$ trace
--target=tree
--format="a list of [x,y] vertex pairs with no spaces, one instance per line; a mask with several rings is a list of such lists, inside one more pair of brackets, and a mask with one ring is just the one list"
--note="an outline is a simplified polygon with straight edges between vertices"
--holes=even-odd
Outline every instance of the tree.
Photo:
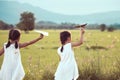
[[12,24],[10,25],[6,23],[1,20],[0,21],[0,29],[3,30],[7,30],[13,28],[13,25]]
[[100,30],[103,32],[104,30],[105,32],[106,26],[105,24],[101,24],[100,26]]
[[33,13],[29,12],[25,12],[21,13],[21,16],[20,21],[17,25],[18,28],[25,31],[26,32],[30,30],[33,30],[35,26],[34,23],[35,25],[35,18]]
[[109,26],[111,27],[108,27],[108,32],[113,32],[115,30],[113,26]]

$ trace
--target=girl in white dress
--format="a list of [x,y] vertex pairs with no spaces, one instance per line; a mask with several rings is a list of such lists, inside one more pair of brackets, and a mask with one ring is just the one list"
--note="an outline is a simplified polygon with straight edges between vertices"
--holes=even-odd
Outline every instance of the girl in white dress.
[[1,56],[4,52],[4,58],[3,63],[1,67],[0,74],[0,80],[21,80],[23,79],[25,74],[21,61],[21,57],[20,50],[18,49],[25,47],[34,43],[38,41],[43,38],[43,35],[42,34],[37,38],[31,41],[23,43],[19,43],[20,37],[20,32],[17,30],[13,29],[9,31],[8,43],[4,43],[4,45],[2,49],[0,50],[0,54]]
[[60,61],[57,69],[55,75],[55,80],[77,80],[78,76],[79,76],[78,69],[74,55],[73,49],[71,48],[75,47],[80,46],[83,42],[84,26],[81,30],[81,36],[79,41],[75,42],[71,42],[71,35],[68,31],[64,31],[60,33],[60,38],[62,46],[58,48],[58,53],[60,57]]

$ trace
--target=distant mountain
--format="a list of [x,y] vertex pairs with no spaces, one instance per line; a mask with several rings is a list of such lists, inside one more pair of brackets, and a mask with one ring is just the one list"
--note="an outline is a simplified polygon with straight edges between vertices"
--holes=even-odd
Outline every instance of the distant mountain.
[[33,13],[34,13],[37,22],[40,21],[47,21],[59,23],[64,22],[79,23],[88,23],[92,24],[96,23],[100,24],[102,23],[109,24],[120,23],[120,11],[114,11],[102,13],[99,13],[87,15],[66,15],[55,13],[42,9],[38,7],[37,7],[27,4],[24,3],[24,4],[14,1],[0,1],[0,20],[2,20],[10,24],[15,24],[19,22],[20,14],[21,13],[25,11],[29,11]]

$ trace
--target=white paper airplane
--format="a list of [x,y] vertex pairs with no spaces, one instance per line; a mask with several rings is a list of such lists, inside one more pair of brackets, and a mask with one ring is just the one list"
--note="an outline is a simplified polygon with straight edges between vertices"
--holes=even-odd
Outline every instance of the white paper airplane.
[[35,32],[45,35],[43,36],[48,36],[49,34],[49,33],[44,31],[38,30],[34,30]]
[[79,28],[84,27],[88,24],[86,22],[85,24],[77,25],[76,24],[75,28]]

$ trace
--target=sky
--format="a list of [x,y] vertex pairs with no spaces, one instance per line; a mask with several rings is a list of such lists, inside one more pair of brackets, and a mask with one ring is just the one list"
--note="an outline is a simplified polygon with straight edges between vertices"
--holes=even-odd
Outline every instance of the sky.
[[116,11],[120,10],[120,0],[7,0],[10,1],[16,1],[22,3],[26,3],[30,4],[34,6],[36,6],[49,11],[58,13],[62,14],[73,15],[85,15],[94,13],[105,12],[112,11]]

